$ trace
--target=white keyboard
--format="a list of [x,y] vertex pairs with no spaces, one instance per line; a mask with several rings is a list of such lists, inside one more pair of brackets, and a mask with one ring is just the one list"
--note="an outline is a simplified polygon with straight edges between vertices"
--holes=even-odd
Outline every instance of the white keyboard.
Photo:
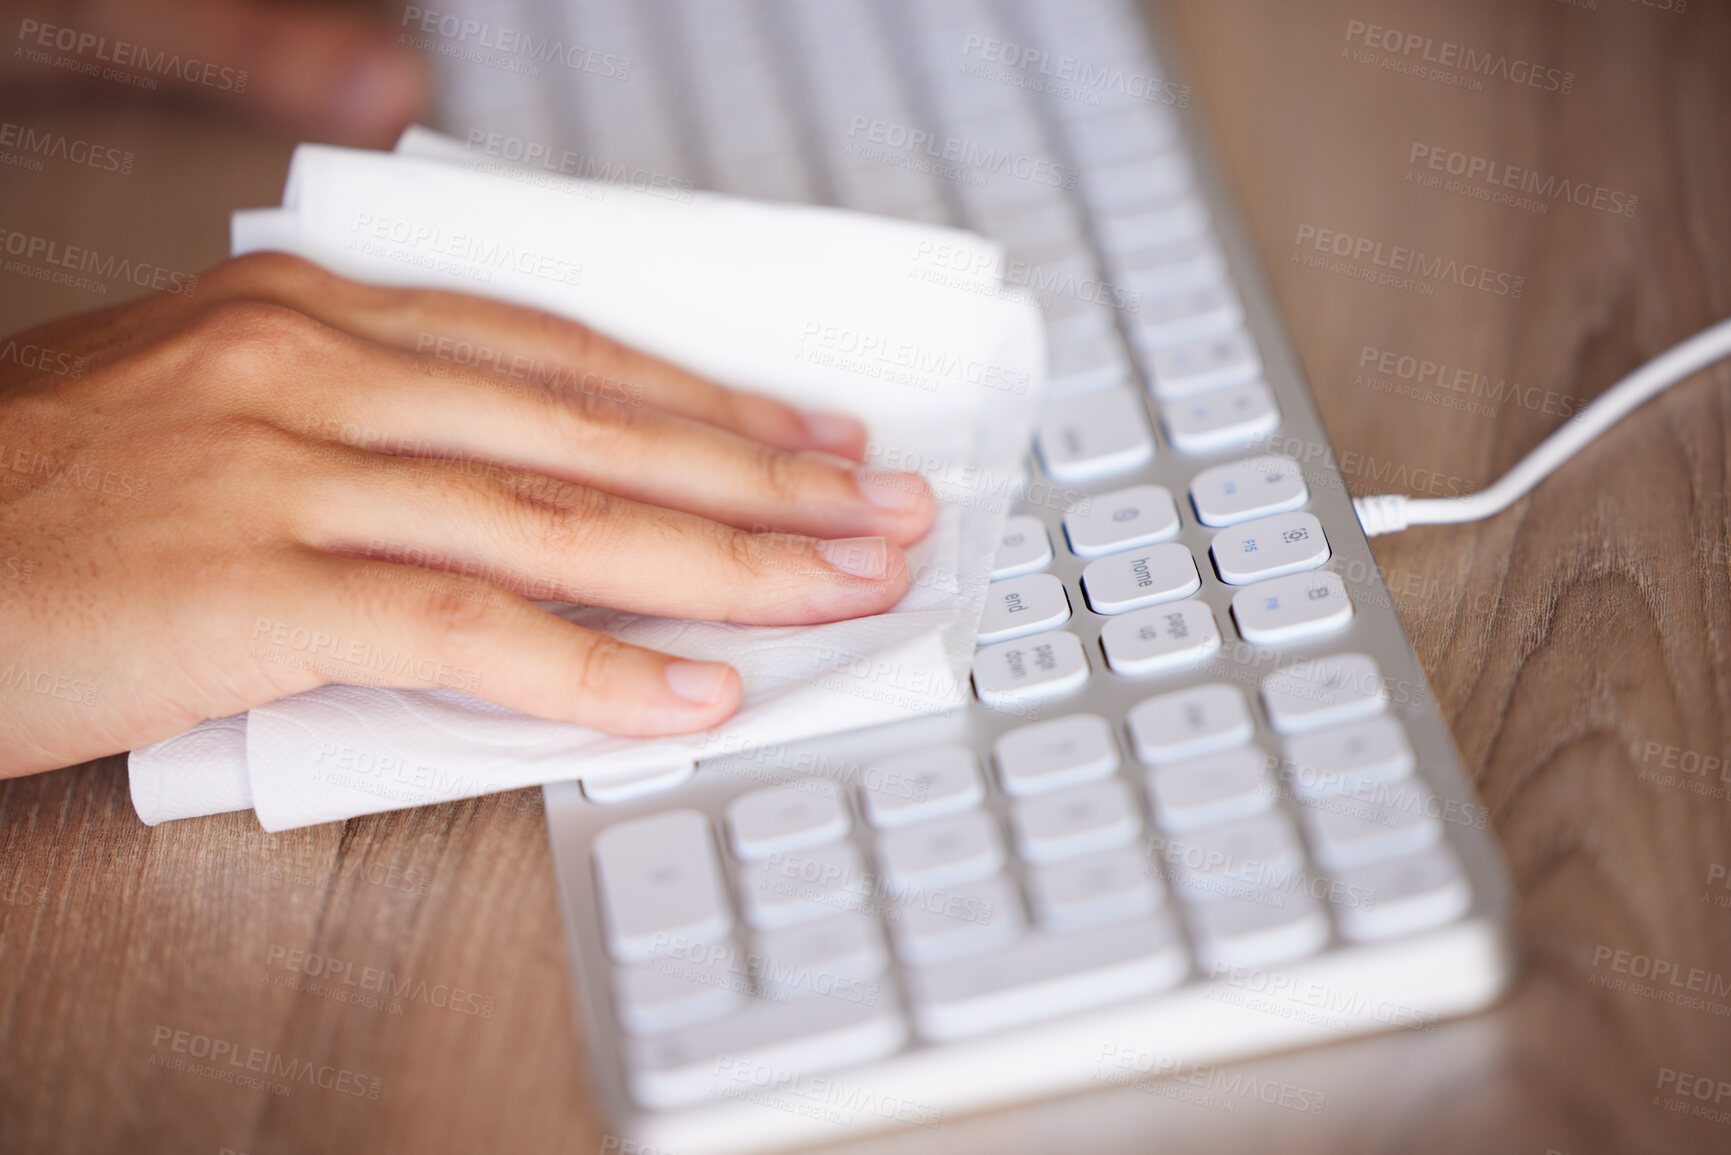
[[[1489,1003],[1509,977],[1507,875],[1420,668],[1398,624],[1255,262],[1138,14],[1120,0],[825,0],[669,0],[645,7],[612,0],[533,7],[470,1],[465,14],[631,58],[629,82],[556,68],[534,79],[445,60],[455,130],[536,131],[612,170],[755,196],[813,201],[971,227],[1007,245],[1008,279],[1041,297],[1052,359],[1048,401],[1033,438],[1028,495],[1006,524],[972,669],[976,705],[957,714],[700,764],[666,781],[546,789],[594,1083],[615,1137],[681,1155],[815,1144],[1117,1079],[1116,1057],[1148,1056],[1151,1071],[1433,1021]],[[901,147],[918,131],[938,150]]]

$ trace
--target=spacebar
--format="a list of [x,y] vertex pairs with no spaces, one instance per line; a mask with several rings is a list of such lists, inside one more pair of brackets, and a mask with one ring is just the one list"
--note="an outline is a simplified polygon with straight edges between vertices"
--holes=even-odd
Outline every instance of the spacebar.
[[1182,942],[1168,915],[1074,933],[1034,935],[999,953],[910,972],[908,982],[916,1028],[927,1040],[940,1041],[968,1037],[996,1029],[1103,1005],[1159,990],[1183,978],[1189,967]]
[[882,1000],[876,1006],[827,996],[780,1003],[754,1000],[736,1014],[651,1039],[630,1040],[627,1055],[632,1097],[644,1108],[664,1111],[715,1097],[749,1095],[763,1088],[763,1080],[780,1072],[809,1073],[871,1060],[898,1050],[907,1039],[906,1024],[892,1000]]

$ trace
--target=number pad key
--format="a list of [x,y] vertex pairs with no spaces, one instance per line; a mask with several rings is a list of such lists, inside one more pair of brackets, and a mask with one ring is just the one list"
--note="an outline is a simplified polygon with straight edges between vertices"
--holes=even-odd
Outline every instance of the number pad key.
[[1217,972],[1228,968],[1266,966],[1309,955],[1325,946],[1329,936],[1329,921],[1319,905],[1308,893],[1285,890],[1244,895],[1191,908],[1191,922],[1198,959],[1204,967]]
[[1054,480],[1064,484],[1084,484],[1139,467],[1154,459],[1155,447],[1139,394],[1127,387],[1103,390],[1049,404],[1038,425],[1037,442],[1046,473]]
[[1186,601],[1138,610],[1111,618],[1102,627],[1101,642],[1108,664],[1115,673],[1133,676],[1151,675],[1195,666],[1218,651],[1222,643],[1221,632],[1210,607],[1199,601]]
[[1214,528],[1225,528],[1249,520],[1302,508],[1309,500],[1308,489],[1296,461],[1276,456],[1263,456],[1205,469],[1193,478],[1190,489],[1192,505],[1201,523]]
[[1025,797],[1104,778],[1116,770],[1120,758],[1110,725],[1099,715],[1078,714],[1016,728],[999,737],[993,748],[1002,787],[1012,796]]
[[1432,813],[1441,811],[1435,796],[1412,779],[1398,785],[1384,788],[1369,800],[1341,797],[1320,800],[1305,807],[1305,821],[1318,864],[1330,870],[1348,869],[1426,849],[1439,840],[1442,826]]
[[799,853],[776,853],[739,871],[744,911],[751,924],[761,929],[790,926],[830,917],[841,911],[857,909],[869,898],[869,879],[857,850],[850,842],[842,842]]
[[1001,876],[934,891],[921,890],[907,895],[891,927],[898,955],[914,966],[927,966],[996,949],[1019,938],[1025,925],[1021,905],[1012,883]]
[[1232,612],[1240,634],[1245,640],[1257,645],[1278,645],[1338,630],[1353,618],[1353,608],[1344,584],[1338,575],[1326,570],[1277,578],[1245,587],[1233,596]]
[[1190,290],[1142,299],[1134,319],[1134,340],[1144,354],[1156,354],[1161,348],[1208,338],[1232,331],[1244,324],[1243,306],[1231,286],[1223,282]]
[[1168,440],[1175,449],[1188,454],[1203,454],[1246,445],[1276,430],[1280,422],[1280,413],[1273,394],[1266,384],[1257,381],[1210,391],[1193,398],[1164,404],[1161,409],[1162,421]]
[[1194,759],[1155,768],[1148,774],[1148,787],[1156,820],[1169,831],[1191,830],[1249,817],[1273,808],[1277,793],[1266,753],[1256,746],[1243,746]]
[[1374,895],[1374,902],[1342,905],[1337,912],[1342,936],[1355,941],[1374,941],[1399,936],[1451,921],[1464,913],[1471,904],[1471,889],[1457,857],[1445,846],[1438,846],[1417,855],[1338,874],[1335,880],[1350,893]]
[[1003,844],[993,817],[982,811],[971,811],[881,835],[878,842],[878,860],[885,874],[896,883],[908,886],[948,885],[987,877],[1000,870],[1005,860]]
[[1293,791],[1300,799],[1314,799],[1357,789],[1368,784],[1391,781],[1405,777],[1415,768],[1415,757],[1403,726],[1393,718],[1382,716],[1360,722],[1292,738],[1285,745],[1285,775]]
[[1284,734],[1296,734],[1359,720],[1382,713],[1387,706],[1388,692],[1378,666],[1372,658],[1360,653],[1347,653],[1300,662],[1265,678],[1262,689],[1264,702],[1274,729]]
[[1254,729],[1244,695],[1234,686],[1218,683],[1200,686],[1144,700],[1131,710],[1127,721],[1138,757],[1147,764],[1160,764],[1181,760],[1250,742]]
[[672,935],[695,943],[725,936],[732,924],[718,858],[708,821],[696,811],[678,810],[614,824],[601,832],[593,844],[599,896],[606,918],[609,950],[620,962],[650,959],[658,943]]
[[1216,388],[1247,383],[1260,378],[1262,366],[1254,341],[1247,330],[1238,329],[1214,338],[1175,345],[1156,351],[1152,359],[1152,392],[1159,401],[1174,401]]
[[986,644],[1004,641],[1064,625],[1071,615],[1071,608],[1062,582],[1050,573],[1033,573],[992,583],[988,589],[979,629],[979,643]]
[[880,829],[892,829],[978,807],[984,797],[984,787],[974,750],[962,745],[954,744],[920,750],[873,764],[866,772],[866,782],[861,791],[865,814],[871,824]]
[[1298,837],[1288,817],[1276,812],[1184,834],[1165,843],[1164,855],[1179,894],[1190,901],[1204,902],[1269,889],[1286,889],[1303,872],[1304,862]]
[[820,995],[861,1002],[879,989],[873,980],[883,973],[888,961],[878,920],[857,914],[845,914],[824,922],[762,934],[757,939],[759,986],[769,998],[790,1000]]
[[1096,560],[1087,566],[1082,576],[1082,586],[1090,608],[1096,613],[1105,615],[1116,614],[1189,596],[1200,588],[1200,577],[1189,549],[1175,543],[1168,543],[1143,550],[1128,551]]
[[1042,570],[1052,562],[1053,553],[1049,535],[1040,519],[1031,515],[1020,514],[1008,517],[991,575],[993,581]]
[[1176,504],[1169,490],[1158,485],[1139,485],[1091,497],[1086,511],[1072,511],[1064,516],[1064,528],[1072,550],[1078,556],[1091,558],[1168,540],[1179,533],[1180,522]]
[[737,961],[732,949],[717,948],[713,957],[690,950],[688,944],[681,944],[684,953],[698,957],[683,958],[670,954],[647,963],[621,968],[614,973],[615,1006],[621,1025],[632,1035],[644,1036],[667,1032],[721,1017],[739,1006],[745,999],[745,978],[730,972],[728,964]]
[[1164,897],[1163,889],[1148,857],[1134,848],[1127,847],[1028,871],[1030,902],[1041,924],[1054,929],[1071,930],[1130,918],[1157,909]]
[[800,787],[782,786],[753,791],[737,798],[728,808],[728,821],[736,854],[747,862],[762,859],[773,853],[791,851],[838,841],[851,829],[848,809],[833,784],[814,779],[800,782]]
[[1081,641],[1073,634],[1061,630],[983,647],[976,652],[973,664],[973,680],[976,692],[983,704],[997,709],[1012,709],[1023,704],[1069,693],[1087,682],[1089,669]]
[[1141,827],[1135,800],[1121,779],[1114,778],[1062,792],[1022,801],[1012,811],[1019,851],[1025,860],[1038,863],[1054,862],[1120,846],[1134,838]]

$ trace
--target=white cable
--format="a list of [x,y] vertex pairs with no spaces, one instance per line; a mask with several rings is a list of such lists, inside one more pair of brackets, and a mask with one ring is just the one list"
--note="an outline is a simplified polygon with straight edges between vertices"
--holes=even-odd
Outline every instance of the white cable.
[[1674,346],[1623,378],[1544,440],[1494,484],[1482,491],[1457,498],[1415,499],[1393,494],[1354,498],[1353,504],[1367,536],[1399,532],[1412,525],[1461,523],[1492,516],[1508,508],[1608,428],[1655,395],[1731,354],[1731,318],[1727,318]]

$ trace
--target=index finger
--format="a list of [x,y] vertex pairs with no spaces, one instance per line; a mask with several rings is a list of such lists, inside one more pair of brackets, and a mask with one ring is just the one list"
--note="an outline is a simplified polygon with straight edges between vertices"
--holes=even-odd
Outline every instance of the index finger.
[[845,414],[800,408],[765,396],[729,388],[614,340],[579,323],[541,310],[445,290],[382,287],[351,281],[288,254],[259,253],[228,262],[202,281],[212,299],[248,298],[290,307],[341,331],[380,344],[547,384],[552,391],[562,386],[629,403],[639,403],[703,421],[778,448],[820,450],[863,462],[868,438],[864,424]]

